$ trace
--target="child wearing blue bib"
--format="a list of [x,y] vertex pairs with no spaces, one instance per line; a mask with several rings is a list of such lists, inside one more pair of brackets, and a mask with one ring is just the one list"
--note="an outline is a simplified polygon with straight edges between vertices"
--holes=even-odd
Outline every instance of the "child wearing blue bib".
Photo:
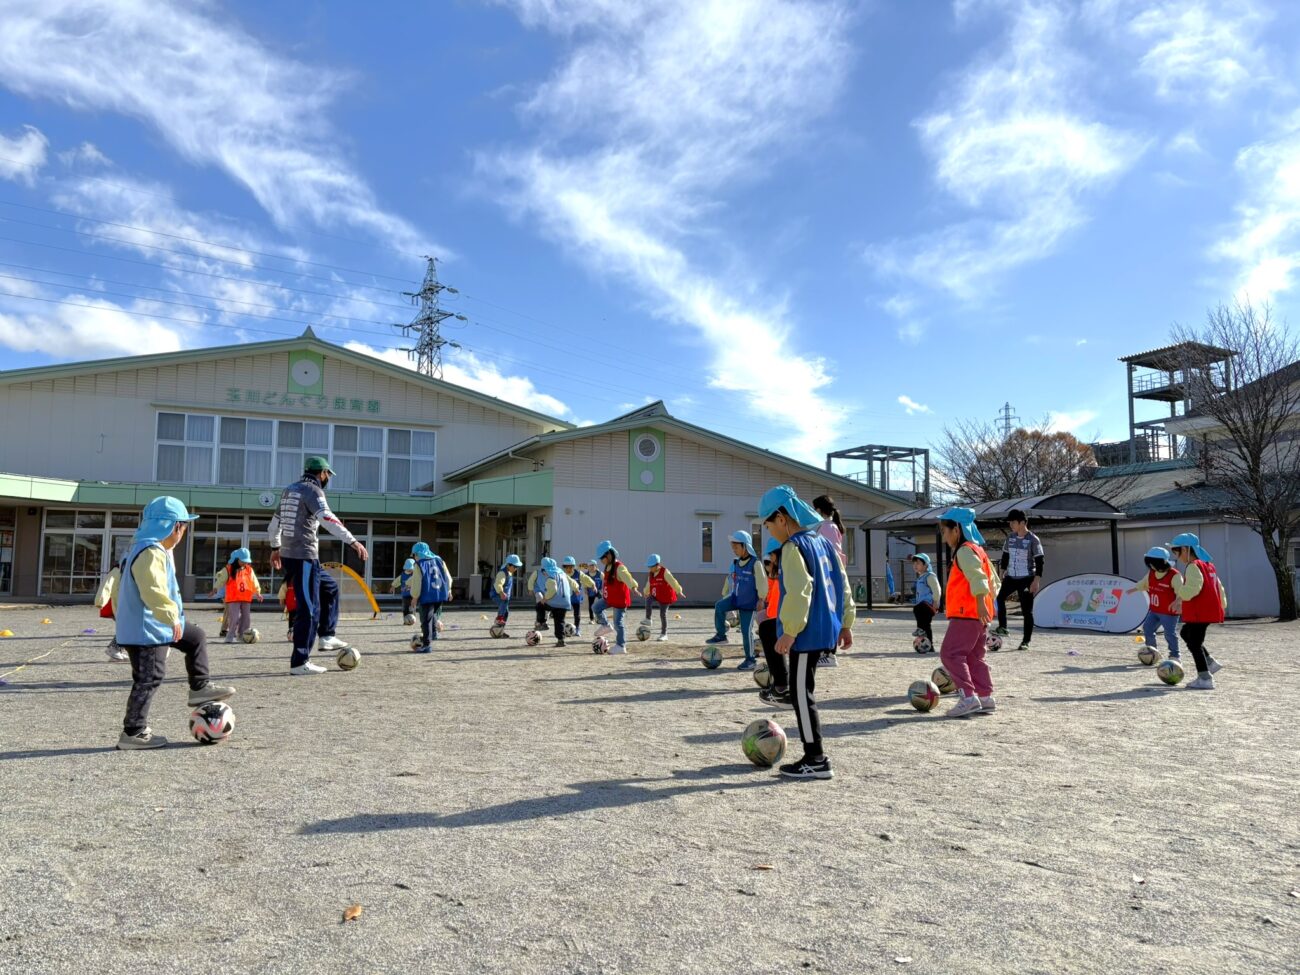
[[736,530],[729,538],[734,556],[731,570],[724,581],[721,599],[715,604],[714,615],[715,635],[704,642],[711,644],[724,644],[729,642],[726,632],[725,619],[728,612],[734,611],[738,614],[744,657],[738,666],[738,670],[753,670],[757,666],[752,644],[752,621],[766,588],[766,577],[762,564],[757,558],[750,533]]
[[431,643],[438,639],[438,627],[444,605],[451,599],[452,578],[444,561],[430,549],[426,542],[417,542],[411,552],[415,564],[411,571],[410,586],[413,598],[417,603],[423,644],[413,652],[424,654],[432,653]]

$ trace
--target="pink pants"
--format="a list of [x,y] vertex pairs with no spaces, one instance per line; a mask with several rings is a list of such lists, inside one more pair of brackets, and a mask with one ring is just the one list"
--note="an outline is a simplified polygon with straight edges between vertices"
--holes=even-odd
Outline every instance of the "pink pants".
[[940,652],[941,662],[958,688],[968,694],[973,693],[983,697],[991,694],[993,690],[990,671],[985,662],[985,627],[976,619],[951,619],[948,624]]

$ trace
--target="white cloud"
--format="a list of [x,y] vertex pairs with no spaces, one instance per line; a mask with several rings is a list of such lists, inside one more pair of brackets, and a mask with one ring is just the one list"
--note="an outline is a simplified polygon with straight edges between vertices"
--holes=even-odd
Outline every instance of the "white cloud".
[[40,130],[27,124],[20,134],[11,137],[0,133],[0,178],[21,182],[29,186],[34,185],[36,177],[46,160],[48,145],[48,140]]
[[896,331],[896,335],[900,341],[913,345],[919,344],[924,335],[925,330],[923,324],[915,320],[911,320],[900,325]]
[[1083,338],[1075,340],[1075,346],[1080,347],[1085,346],[1088,342],[1087,338]]
[[[571,415],[571,409],[562,400],[539,391],[528,377],[503,374],[497,366],[466,350],[455,352],[454,357],[444,359],[444,380],[480,393],[498,398],[515,405],[561,418]],[[347,349],[414,370],[415,364],[404,351],[394,348],[376,348],[357,341],[345,342]]]
[[180,350],[183,344],[178,331],[161,322],[125,312],[129,309],[92,295],[70,294],[62,297],[78,305],[50,305],[48,309],[32,312],[0,311],[0,344],[20,352],[37,352],[63,360],[105,357]]
[[526,24],[543,27],[571,40],[563,64],[527,101],[524,112],[540,131],[536,147],[483,160],[484,171],[505,181],[507,202],[577,254],[591,267],[635,281],[660,316],[693,329],[709,351],[710,386],[738,393],[756,413],[750,376],[735,372],[735,349],[744,346],[747,360],[782,363],[789,391],[779,423],[794,429],[777,448],[816,457],[836,438],[845,412],[824,395],[831,380],[823,357],[802,351],[780,298],[757,294],[752,284],[712,272],[689,253],[690,244],[709,231],[708,218],[724,193],[763,174],[770,158],[789,148],[806,121],[824,110],[837,94],[848,63],[842,35],[846,12],[839,3],[765,0],[647,0],[638,4],[605,0],[517,0],[512,4]]
[[75,148],[58,153],[59,160],[66,166],[79,166],[87,168],[96,167],[107,167],[112,165],[112,161],[96,146],[92,143],[85,141]]
[[928,405],[920,404],[905,394],[898,396],[897,402],[904,407],[907,415],[924,414],[932,414],[934,411]]
[[1070,16],[1053,2],[1023,2],[960,6],[961,15],[992,7],[1011,9],[1011,25],[1001,52],[981,58],[963,74],[944,105],[915,122],[924,149],[934,163],[936,184],[971,216],[916,238],[868,248],[867,259],[885,274],[900,276],[971,300],[981,294],[991,280],[1013,268],[1053,253],[1067,234],[1088,220],[1085,197],[1114,180],[1135,162],[1143,150],[1142,142],[1131,134],[1090,117],[1078,94],[1093,71],[1066,44]]
[[280,226],[292,226],[307,221],[323,226],[358,228],[402,251],[417,252],[427,246],[410,223],[380,207],[371,189],[345,159],[325,113],[329,101],[346,78],[280,56],[234,26],[217,22],[211,5],[139,0],[7,0],[0,40],[0,82],[23,95],[58,100],[78,109],[115,111],[151,123],[177,152],[194,163],[218,166],[246,187]]
[[1299,113],[1286,127],[1290,135],[1249,146],[1238,153],[1236,168],[1245,188],[1242,202],[1238,204],[1236,226],[1212,248],[1212,255],[1237,265],[1237,295],[1261,303],[1294,288],[1296,271],[1300,266],[1300,135],[1294,134],[1300,119]]
[[1166,152],[1191,155],[1202,155],[1206,153],[1193,129],[1184,129],[1178,133],[1167,142],[1165,148]]
[[1066,432],[1078,435],[1080,429],[1095,421],[1099,414],[1096,410],[1086,410],[1071,411],[1051,411],[1048,416],[1048,422],[1049,430],[1053,432]]
[[1150,79],[1159,97],[1195,102],[1224,101],[1240,92],[1270,82],[1267,54],[1257,40],[1270,15],[1254,0],[1089,0],[1084,7],[1085,18],[1125,43],[1140,50],[1138,72]]

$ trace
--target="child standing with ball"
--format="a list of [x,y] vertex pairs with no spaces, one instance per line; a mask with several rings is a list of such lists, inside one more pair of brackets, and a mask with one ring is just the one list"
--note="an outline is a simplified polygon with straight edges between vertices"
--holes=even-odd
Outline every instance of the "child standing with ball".
[[571,592],[570,603],[573,615],[574,636],[581,636],[580,623],[581,610],[584,594],[594,589],[594,581],[578,565],[576,558],[572,556],[566,556],[562,564],[563,571],[569,581]]
[[944,513],[939,521],[943,540],[954,553],[947,584],[946,614],[949,622],[940,653],[943,666],[958,689],[958,700],[945,716],[962,717],[981,712],[991,713],[996,710],[991,674],[985,660],[986,628],[995,615],[992,591],[994,574],[990,560],[982,546],[984,539],[976,524],[974,510],[955,506]]
[[790,656],[789,673],[790,690],[805,754],[800,761],[780,766],[781,776],[797,779],[829,779],[834,776],[822,742],[820,719],[814,694],[816,669],[822,654],[834,648],[851,649],[855,609],[846,572],[836,549],[815,528],[823,519],[787,485],[779,485],[765,493],[759,503],[759,512],[771,536],[781,544],[778,574],[781,598],[777,621],[776,653]]
[[[600,627],[597,632],[597,636],[615,635],[616,643],[608,649],[610,654],[626,654],[626,639],[624,627],[624,619],[626,612],[632,605],[633,596],[640,593],[638,584],[625,564],[619,560],[617,551],[610,540],[605,540],[597,545],[596,559],[603,576],[603,593],[594,608]],[[605,613],[612,609],[613,621],[612,628]]]
[[394,593],[400,592],[402,600],[402,614],[404,618],[411,615],[413,598],[411,590],[411,580],[415,562],[412,558],[406,559],[401,572],[391,582],[390,591]]
[[232,553],[225,569],[226,577],[224,590],[226,635],[225,642],[229,644],[237,642],[244,633],[251,630],[251,603],[254,597],[260,602],[263,598],[260,583],[251,565],[251,552],[246,548],[239,548]]
[[724,644],[728,642],[725,627],[726,612],[737,612],[744,656],[738,670],[752,670],[757,666],[752,647],[751,630],[753,615],[760,602],[760,587],[765,580],[762,567],[753,548],[751,534],[742,530],[731,533],[730,541],[734,556],[731,570],[724,582],[721,599],[715,604],[714,615],[715,635],[706,640],[706,644]]
[[942,594],[942,589],[937,576],[932,570],[930,556],[919,552],[911,558],[916,577],[915,592],[913,611],[917,626],[928,642],[930,650],[933,650],[933,640],[932,621],[937,614]]
[[1187,685],[1188,689],[1215,690],[1214,676],[1223,666],[1205,650],[1204,643],[1209,625],[1225,622],[1227,595],[1208,552],[1200,545],[1198,535],[1183,532],[1167,544],[1172,554],[1184,567],[1183,574],[1174,578],[1173,587],[1177,599],[1173,608],[1180,613],[1182,622],[1181,637],[1190,650],[1198,672],[1198,677]]
[[648,570],[647,590],[645,598],[645,623],[651,622],[653,607],[658,604],[661,628],[657,642],[666,642],[668,629],[667,608],[684,595],[684,591],[671,572],[663,564],[659,554],[652,554],[647,559],[646,566]]
[[1170,563],[1171,553],[1163,547],[1152,547],[1143,559],[1148,573],[1135,586],[1127,590],[1125,594],[1134,594],[1140,591],[1147,593],[1149,598],[1149,611],[1143,622],[1144,644],[1152,650],[1156,650],[1158,630],[1163,627],[1170,660],[1180,660],[1180,652],[1176,629],[1180,617],[1173,607],[1177,598],[1174,588],[1174,579],[1179,575]]
[[444,561],[430,549],[426,542],[418,542],[413,546],[412,555],[414,562],[410,583],[412,593],[418,601],[419,622],[423,641],[416,653],[427,654],[432,652],[431,643],[438,639],[438,626],[444,605],[451,599],[452,578]]
[[[504,627],[509,617],[509,604],[513,594],[516,574],[523,564],[518,555],[511,553],[506,559],[496,574],[493,585],[493,591],[497,601],[498,613],[495,621],[496,625]],[[508,636],[503,629],[502,636]]]

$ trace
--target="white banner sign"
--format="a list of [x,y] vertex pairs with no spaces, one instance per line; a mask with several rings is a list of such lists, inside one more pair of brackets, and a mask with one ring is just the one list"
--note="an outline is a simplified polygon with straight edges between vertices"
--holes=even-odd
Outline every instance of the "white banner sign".
[[1149,603],[1146,593],[1140,591],[1127,596],[1126,591],[1136,585],[1134,581],[1121,576],[1096,574],[1073,576],[1054,582],[1040,590],[1034,605],[1035,625],[1047,628],[1070,628],[1112,633],[1127,633],[1139,627],[1147,615]]

